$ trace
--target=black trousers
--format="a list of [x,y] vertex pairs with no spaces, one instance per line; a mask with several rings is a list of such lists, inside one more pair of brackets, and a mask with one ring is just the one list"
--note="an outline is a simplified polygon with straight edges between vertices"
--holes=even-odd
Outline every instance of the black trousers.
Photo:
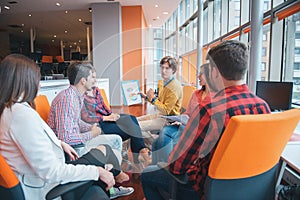
[[[113,165],[113,169],[111,171],[115,177],[116,176],[119,175],[121,171],[121,168],[117,158],[109,145],[104,145],[106,148],[106,155],[104,155],[104,153],[98,149],[91,149],[90,151],[74,161],[68,161],[65,163],[76,165],[78,164],[91,165],[99,166],[104,168],[105,163],[106,164],[111,164]],[[105,190],[106,186],[107,186],[104,182],[99,179],[99,180],[94,182],[94,186],[100,186],[105,193],[106,193],[108,197],[110,196],[109,192]],[[83,194],[86,195],[88,194]]]
[[138,154],[141,149],[146,147],[143,139],[141,129],[137,120],[135,116],[126,114],[121,114],[119,119],[115,122],[105,121],[106,122],[101,122],[99,123],[102,130],[105,134],[116,134],[120,136],[121,136],[122,140],[124,141],[130,138],[131,139],[130,143],[132,151],[133,152]]

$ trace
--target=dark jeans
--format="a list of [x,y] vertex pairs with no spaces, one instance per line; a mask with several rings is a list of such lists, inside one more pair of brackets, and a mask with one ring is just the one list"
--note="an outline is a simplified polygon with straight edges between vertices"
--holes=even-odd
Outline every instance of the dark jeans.
[[[110,146],[106,145],[104,145],[106,148],[106,155],[102,154],[104,153],[98,149],[93,149],[76,160],[74,161],[69,161],[65,163],[76,165],[78,164],[91,165],[99,166],[104,168],[105,163],[106,164],[111,164],[113,165],[113,169],[111,171],[115,177],[116,176],[119,175],[121,171],[120,170],[121,168],[117,158],[113,152]],[[101,187],[103,191],[107,194],[108,198],[110,196],[109,192],[105,190],[106,186],[107,186],[103,181],[99,180],[95,181],[94,185],[99,186]]]
[[146,147],[143,139],[141,129],[135,116],[126,114],[121,114],[119,119],[115,122],[111,122],[107,121],[99,123],[102,130],[105,134],[115,134],[119,135],[122,139],[124,141],[130,138],[131,139],[130,143],[132,151],[133,152],[138,154],[141,149]]
[[[163,170],[165,169],[161,169],[156,165],[152,165],[145,168],[141,176],[141,179],[143,191],[145,196],[147,200],[164,200],[164,198],[161,193],[161,189],[162,190],[167,193],[169,192],[170,179],[169,175]],[[196,191],[192,188],[192,187],[189,183],[185,185],[181,185],[181,184],[177,186],[177,193],[179,196],[176,198],[179,199],[199,200],[200,198]]]

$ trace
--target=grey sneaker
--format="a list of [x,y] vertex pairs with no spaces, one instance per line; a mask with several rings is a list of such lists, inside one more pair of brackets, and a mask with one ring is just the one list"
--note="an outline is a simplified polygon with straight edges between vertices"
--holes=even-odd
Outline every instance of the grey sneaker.
[[114,187],[114,193],[112,194],[110,194],[110,199],[114,199],[119,197],[122,196],[126,196],[132,194],[134,192],[134,188],[130,187],[123,187],[121,186],[117,188]]

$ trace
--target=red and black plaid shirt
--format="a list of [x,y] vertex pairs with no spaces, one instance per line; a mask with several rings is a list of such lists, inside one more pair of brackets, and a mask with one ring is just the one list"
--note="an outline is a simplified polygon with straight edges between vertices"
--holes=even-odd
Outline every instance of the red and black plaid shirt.
[[89,123],[95,123],[102,122],[103,120],[103,116],[107,116],[111,114],[112,113],[109,107],[105,105],[104,101],[101,95],[99,88],[96,87],[93,91],[94,97],[93,97],[86,95],[84,97],[84,104],[81,111],[81,119],[86,122]]
[[173,174],[181,174],[188,173],[189,181],[193,186],[193,187],[199,194],[203,198],[204,185],[208,170],[209,165],[219,139],[231,117],[237,115],[270,113],[270,109],[266,102],[259,98],[249,91],[247,85],[242,85],[238,86],[231,86],[217,93],[207,96],[192,114],[183,132],[179,141],[169,156],[169,163],[171,163],[169,169]]

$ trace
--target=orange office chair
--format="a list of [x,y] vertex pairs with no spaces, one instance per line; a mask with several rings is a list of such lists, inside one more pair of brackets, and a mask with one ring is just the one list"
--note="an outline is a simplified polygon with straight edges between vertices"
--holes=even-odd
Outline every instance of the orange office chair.
[[35,98],[34,102],[36,107],[36,110],[39,114],[42,119],[46,122],[47,122],[48,117],[50,110],[50,105],[48,100],[46,96],[44,95],[39,95]]
[[[241,115],[232,117],[221,137],[210,164],[206,180],[205,191],[205,199],[211,200],[222,199],[238,200],[253,199],[258,200],[275,199],[276,171],[278,167],[278,163],[281,155],[300,119],[300,109],[293,109],[284,112],[272,114],[248,115]],[[170,173],[169,174],[176,180],[177,177]],[[172,195],[176,192],[172,190]]]
[[188,107],[191,97],[193,93],[193,92],[197,89],[193,86],[185,85],[187,86],[183,86],[183,95],[182,104],[181,108],[182,106],[182,111],[185,111]]
[[110,107],[110,103],[109,102],[106,94],[104,89],[99,89],[100,91],[100,93],[106,106],[109,107]]
[[5,160],[0,153],[0,194],[1,198],[5,199],[16,200],[23,200],[25,199],[23,191],[18,179]]

